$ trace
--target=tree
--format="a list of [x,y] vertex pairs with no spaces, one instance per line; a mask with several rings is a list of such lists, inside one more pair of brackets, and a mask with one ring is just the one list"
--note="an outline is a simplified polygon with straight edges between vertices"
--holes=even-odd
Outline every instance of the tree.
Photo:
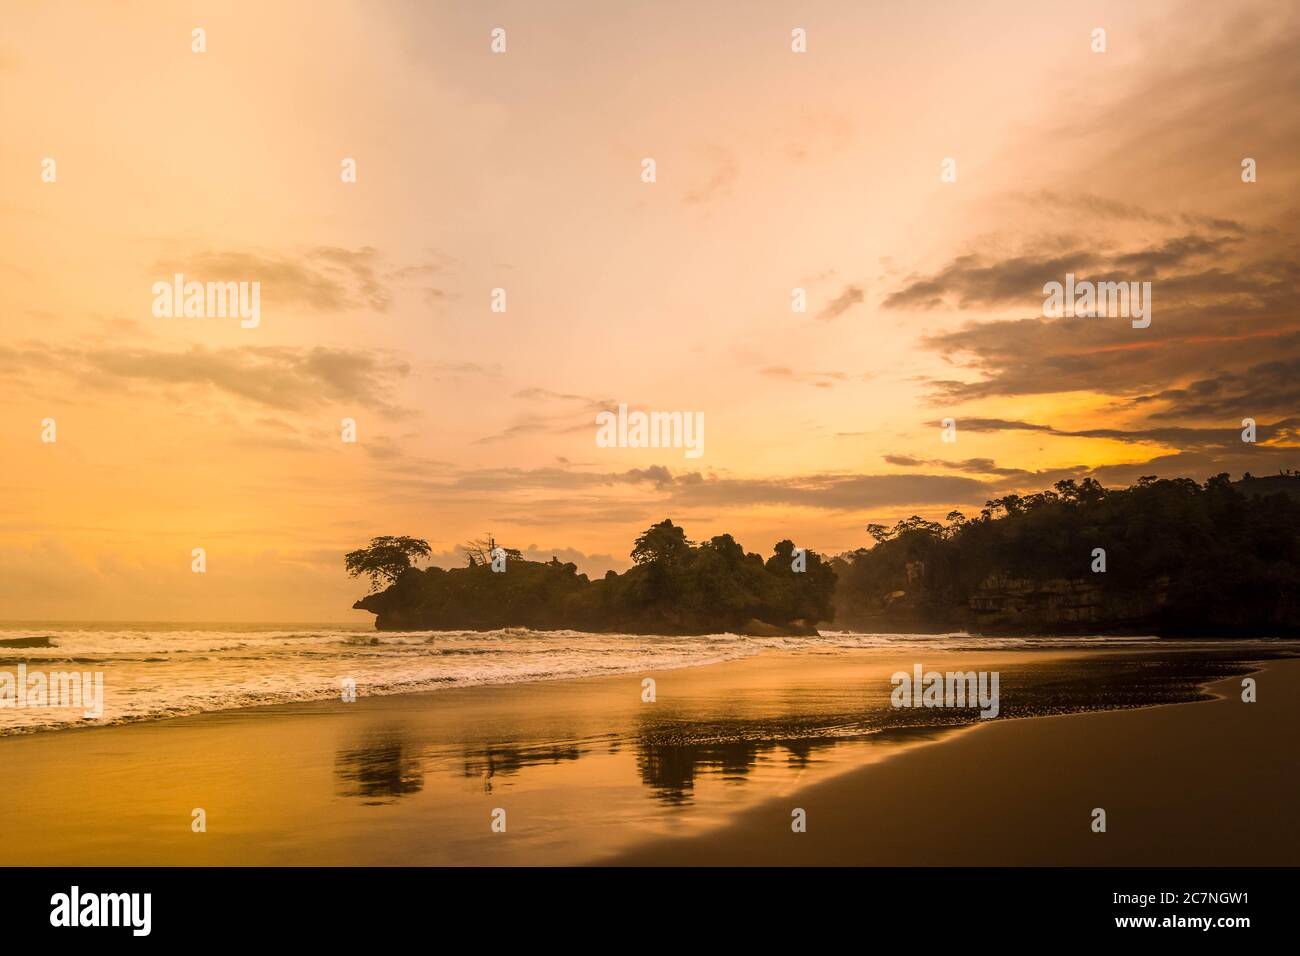
[[661,522],[652,526],[637,538],[630,556],[638,564],[656,564],[666,566],[671,566],[685,559],[690,554],[691,544],[686,538],[684,530],[676,525],[668,518]]
[[358,577],[364,574],[370,578],[372,591],[378,591],[382,585],[394,583],[407,570],[412,566],[412,558],[428,558],[432,552],[426,540],[404,536],[382,536],[372,538],[368,547],[350,552],[345,555],[345,567],[350,577]]
[[867,524],[866,530],[877,544],[882,544],[887,541],[893,536],[893,532],[884,525],[876,523]]
[[[460,546],[466,554],[470,566],[484,566],[490,564],[494,558],[498,545],[494,537],[489,533],[487,538],[474,539]],[[522,560],[523,555],[519,549],[509,548],[501,548],[508,560]]]

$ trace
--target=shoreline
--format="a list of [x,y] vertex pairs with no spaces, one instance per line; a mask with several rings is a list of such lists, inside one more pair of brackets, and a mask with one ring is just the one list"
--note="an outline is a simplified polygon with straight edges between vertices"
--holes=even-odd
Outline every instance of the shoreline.
[[[592,862],[598,865],[629,866],[1290,866],[1300,864],[1300,829],[1292,815],[1300,797],[1300,760],[1289,740],[1300,721],[1300,659],[1262,661],[1248,674],[1271,688],[1255,704],[1240,703],[1241,675],[1204,685],[1212,699],[973,724],[932,741],[930,746],[893,754],[879,764],[849,770],[790,795],[741,812],[733,822],[702,837],[657,840]],[[796,834],[790,829],[791,809],[797,805],[807,813],[807,832]],[[1092,813],[1098,806],[1107,811],[1107,831],[1092,832]]]
[[[650,667],[639,665],[590,674],[554,673],[519,678],[511,677],[410,688],[366,690],[363,696],[369,699],[406,698],[424,698],[454,690],[509,687],[572,681],[596,681],[654,672],[670,672],[722,666],[776,653],[802,653],[812,648],[763,648],[742,655],[669,664],[658,663]],[[70,721],[52,726],[0,728],[0,742],[10,738],[109,730],[134,726],[225,715],[252,714],[285,708],[311,708],[334,703],[344,707],[336,690],[327,694],[282,700],[271,700],[164,715],[125,716],[106,721]],[[1154,644],[1129,646],[1080,645],[983,647],[965,653],[1005,653],[1015,656],[1025,653],[1078,655],[1082,656],[1172,650],[1184,644],[1194,649],[1203,645],[1223,652],[1239,647],[1244,651],[1247,644],[1266,647],[1272,644],[1300,651],[1300,642],[1281,638],[1185,639],[1160,638],[1149,635],[1120,635],[1085,634],[1081,635],[1039,635],[1047,641],[1090,638],[1107,639],[1121,637],[1150,638]],[[899,634],[903,637],[927,636],[942,637],[965,636],[981,640],[987,636],[963,632],[946,632],[933,634]],[[23,645],[9,649],[49,649],[47,645]],[[21,661],[31,667],[42,663],[39,658]],[[829,634],[865,634],[858,631],[829,632]],[[828,635],[776,635],[821,638]],[[960,652],[938,651],[946,657]],[[1011,640],[1023,639],[1013,635],[1000,635]],[[380,634],[422,633],[393,631]],[[733,636],[766,636],[726,633]],[[1251,655],[1243,652],[1242,659],[1249,660]],[[1161,701],[1148,706],[1164,706]]]
[[[1129,748],[1151,715],[1201,737],[1198,704],[1218,708],[1237,674],[1265,674],[1260,728],[1284,757],[1287,722],[1266,717],[1288,686],[1300,691],[1300,660],[1259,660],[1248,653],[1209,658],[1192,647],[1169,668],[1170,655],[1150,649],[1010,649],[926,654],[927,667],[1002,668],[1004,712],[1022,712],[1032,698],[1065,709],[1093,700],[1121,709],[931,724],[932,715],[883,716],[890,672],[915,659],[915,650],[777,651],[657,673],[659,703],[643,703],[640,673],[456,687],[366,698],[278,703],[97,727],[98,734],[42,732],[0,736],[0,758],[16,772],[0,796],[0,862],[149,865],[650,865],[808,861],[816,866],[895,861],[868,840],[883,811],[870,809],[882,782],[914,786],[884,818],[899,833],[934,825],[923,818],[936,809],[976,827],[987,809],[944,801],[945,792],[1024,752],[1039,753],[1043,739],[1100,718],[1112,729],[1083,735],[1088,748],[1108,739]],[[946,834],[931,862],[1001,862]],[[809,832],[787,846],[791,800],[809,811]],[[509,808],[512,836],[508,840],[486,828],[493,807]],[[1168,705],[1132,695],[1206,693],[1219,696]],[[1008,734],[1010,740],[972,760],[966,743]],[[1012,791],[993,807],[1029,812],[1036,801]],[[1083,765],[1058,754],[1045,774],[1059,780]],[[205,837],[190,834],[189,813],[196,807],[211,815]],[[1163,796],[1189,778],[1185,770],[1149,791]]]
[[6,638],[35,646],[0,650],[0,674],[22,665],[48,671],[103,672],[106,691],[102,718],[87,719],[65,707],[6,709],[0,700],[0,738],[107,728],[234,710],[338,700],[348,680],[354,679],[357,697],[381,697],[435,693],[454,687],[491,686],[686,669],[747,658],[772,651],[820,652],[871,648],[873,653],[933,654],[937,651],[1058,651],[1145,646],[1158,651],[1203,647],[1239,654],[1271,653],[1270,648],[1293,646],[1288,642],[1250,641],[1171,643],[1148,637],[1082,637],[984,638],[957,633],[916,637],[843,631],[814,636],[768,637],[724,633],[699,637],[610,635],[581,632],[383,632],[325,629],[283,630],[273,628],[176,632],[156,639],[151,632],[54,631],[44,638]]

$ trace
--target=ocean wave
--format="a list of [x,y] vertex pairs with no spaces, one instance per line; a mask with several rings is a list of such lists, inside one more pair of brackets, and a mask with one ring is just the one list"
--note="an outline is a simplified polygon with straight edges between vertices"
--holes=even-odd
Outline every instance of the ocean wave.
[[884,648],[899,653],[997,649],[1131,646],[1158,641],[1141,637],[979,638],[961,632],[938,635],[869,634],[850,631],[825,631],[819,636],[757,637],[728,633],[688,636],[527,630],[365,632],[349,627],[239,629],[44,629],[51,647],[9,648],[0,669],[13,669],[19,663],[50,671],[73,666],[105,673],[104,718],[89,722],[74,711],[0,709],[0,735],[192,715],[216,710],[338,698],[343,679],[354,679],[358,695],[383,696],[455,687],[580,678],[701,666],[784,650],[825,653]]

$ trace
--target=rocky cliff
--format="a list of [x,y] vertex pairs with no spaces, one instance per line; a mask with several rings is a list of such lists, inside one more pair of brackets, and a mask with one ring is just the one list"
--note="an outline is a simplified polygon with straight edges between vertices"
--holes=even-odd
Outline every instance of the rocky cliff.
[[1163,580],[1149,592],[1121,594],[1107,593],[1096,580],[1058,578],[1039,580],[996,574],[986,577],[965,601],[949,601],[928,589],[919,575],[907,587],[893,590],[865,606],[839,608],[840,626],[904,633],[939,633],[962,629],[974,634],[999,635],[1077,633],[1151,632],[1158,626],[1159,612],[1167,601],[1168,581]]

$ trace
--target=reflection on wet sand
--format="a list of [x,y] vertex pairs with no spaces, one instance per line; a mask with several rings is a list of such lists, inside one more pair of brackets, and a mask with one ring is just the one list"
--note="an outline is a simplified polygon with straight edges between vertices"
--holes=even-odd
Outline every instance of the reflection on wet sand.
[[[635,763],[640,782],[665,804],[689,806],[697,777],[714,774],[729,782],[742,782],[762,758],[784,751],[788,768],[801,770],[812,762],[814,753],[835,746],[836,738],[807,738],[786,740],[752,739],[700,742],[675,742],[643,734],[634,739]],[[337,751],[335,765],[339,796],[357,798],[367,805],[383,805],[423,790],[426,773],[435,770],[422,759],[418,746],[395,731],[390,731],[372,741]],[[567,745],[520,747],[497,744],[462,752],[460,776],[483,781],[483,793],[492,793],[498,778],[517,776],[528,768],[574,762],[593,751],[590,747]],[[621,751],[624,741],[612,740],[604,753],[615,754]]]
[[762,760],[779,757],[784,751],[786,770],[797,772],[807,769],[818,761],[818,755],[826,756],[831,749],[843,744],[901,744],[936,738],[945,732],[944,728],[901,727],[855,736],[804,737],[788,739],[740,739],[692,743],[668,741],[644,734],[637,740],[637,768],[640,779],[662,803],[675,806],[689,806],[698,775],[717,775],[729,783],[743,783]]
[[493,792],[494,777],[518,775],[525,767],[552,765],[578,760],[585,752],[583,748],[573,745],[557,745],[534,747],[512,747],[504,745],[493,745],[486,748],[465,751],[463,776],[467,778],[482,778],[485,793]]
[[[511,742],[448,739],[428,724],[380,725],[335,753],[336,793],[366,805],[391,804],[425,789],[427,774],[481,781],[482,793],[493,794],[506,780],[521,778],[526,770],[582,763],[584,773],[637,787],[663,810],[680,810],[698,805],[705,779],[727,786],[748,785],[757,777],[767,781],[820,764],[876,758],[829,752],[838,746],[909,744],[979,721],[975,712],[958,709],[899,709],[891,706],[886,677],[848,695],[810,693],[797,710],[783,697],[727,702],[727,713],[721,713],[717,698],[681,699],[672,711],[630,714],[611,729],[585,736],[580,723],[564,723],[550,740]],[[1239,650],[1215,648],[1196,655],[1144,654],[1042,661],[1032,666],[1002,665],[1003,718],[1144,706],[1205,697],[1204,682],[1247,670]],[[1256,649],[1251,656],[1270,656]]]
[[365,805],[377,805],[390,803],[403,796],[419,792],[424,787],[424,769],[418,751],[396,731],[390,731],[372,741],[359,746],[339,750],[336,754],[335,769],[338,780],[338,796],[360,798]]
[[642,783],[651,789],[658,800],[671,805],[686,805],[690,803],[697,775],[716,774],[731,782],[741,783],[762,757],[780,749],[787,750],[791,767],[802,767],[808,763],[814,751],[833,747],[836,741],[832,739],[804,739],[788,741],[756,740],[686,744],[658,741],[641,737],[637,743],[636,767]]

